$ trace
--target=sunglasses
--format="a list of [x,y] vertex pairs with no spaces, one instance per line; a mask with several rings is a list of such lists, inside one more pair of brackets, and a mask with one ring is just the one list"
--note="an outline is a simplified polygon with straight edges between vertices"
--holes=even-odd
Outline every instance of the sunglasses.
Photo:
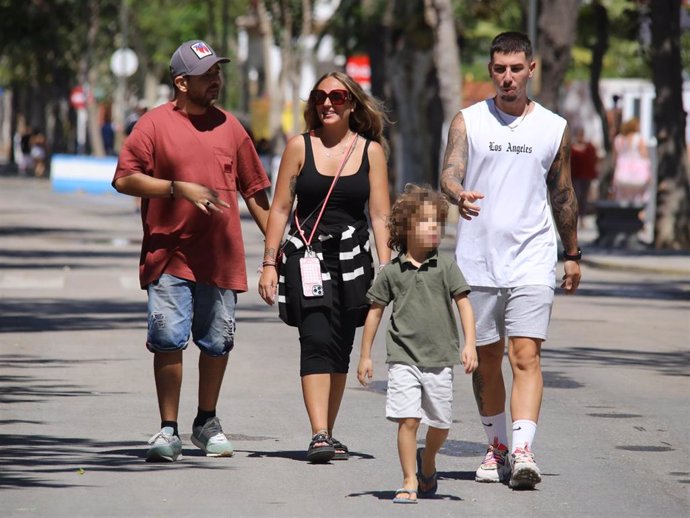
[[347,90],[341,89],[333,90],[327,93],[322,90],[312,90],[310,94],[310,100],[317,105],[321,105],[325,103],[326,99],[330,99],[332,105],[342,105],[352,97]]

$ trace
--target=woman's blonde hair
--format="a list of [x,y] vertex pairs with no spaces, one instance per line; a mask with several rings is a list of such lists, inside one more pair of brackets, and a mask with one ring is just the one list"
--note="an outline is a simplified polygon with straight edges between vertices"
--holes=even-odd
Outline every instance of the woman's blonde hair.
[[445,224],[448,216],[449,206],[447,199],[443,194],[427,186],[419,186],[408,182],[392,208],[388,223],[390,235],[388,243],[389,248],[403,253],[407,252],[408,245],[407,240],[409,232],[420,209],[424,203],[430,203],[436,208],[436,218],[442,228]]
[[[351,101],[353,105],[353,110],[349,118],[349,126],[351,130],[379,143],[384,149],[387,157],[389,152],[389,147],[386,139],[383,134],[385,125],[390,123],[382,103],[374,97],[366,93],[359,84],[346,74],[338,71],[323,74],[316,82],[314,88],[327,78],[332,77],[341,83],[351,95]],[[308,131],[321,127],[322,123],[317,111],[316,105],[310,95],[304,113],[305,122]]]
[[628,135],[634,133],[639,132],[640,127],[639,126],[639,118],[633,117],[622,124],[620,128],[620,133],[623,135]]

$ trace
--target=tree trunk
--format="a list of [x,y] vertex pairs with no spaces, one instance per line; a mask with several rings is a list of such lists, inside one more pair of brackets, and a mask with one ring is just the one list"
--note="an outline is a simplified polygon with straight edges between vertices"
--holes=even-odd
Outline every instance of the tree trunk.
[[690,249],[690,188],[687,171],[687,161],[685,135],[686,121],[686,113],[683,107],[682,96],[683,83],[680,44],[680,18],[681,0],[657,0],[650,10],[652,41],[650,56],[653,80],[656,92],[654,103],[654,119],[657,143],[657,176],[658,180],[655,237],[654,243],[656,248],[665,249]]
[[541,0],[538,25],[539,29],[537,52],[541,58],[539,100],[542,105],[553,111],[557,111],[560,91],[566,73],[570,63],[571,55],[571,49],[576,39],[577,18],[573,13],[577,13],[581,0]]
[[[448,129],[453,118],[462,107],[462,85],[460,54],[457,43],[457,34],[455,28],[452,4],[450,0],[425,0],[425,18],[428,25],[432,28],[434,36],[434,45],[433,50],[440,101],[442,107],[443,117],[440,134],[437,142],[431,143],[438,151],[438,165],[435,169],[440,172],[440,166],[445,150]],[[438,184],[438,175],[432,183],[433,187]]]
[[592,10],[595,26],[595,41],[592,47],[592,60],[590,68],[590,93],[593,103],[601,122],[602,128],[602,139],[606,155],[600,166],[598,189],[600,199],[606,199],[612,181],[614,169],[612,150],[608,121],[599,90],[599,83],[603,66],[603,60],[609,45],[609,19],[607,9],[599,0],[595,0],[592,6]]
[[[89,27],[87,33],[87,51],[82,58],[83,60],[81,67],[82,73],[82,85],[88,85],[88,89],[84,88],[87,96],[88,125],[88,135],[91,147],[91,154],[95,156],[104,156],[105,152],[99,120],[98,106],[93,100],[93,86],[97,84],[97,72],[92,66],[93,53],[96,45],[96,39],[100,26],[100,17],[99,2],[95,1],[91,1],[88,5],[89,13]],[[92,99],[90,103],[88,99]]]
[[256,3],[256,13],[258,21],[259,29],[262,39],[263,64],[264,68],[264,97],[269,101],[269,119],[268,123],[269,133],[269,138],[275,145],[276,137],[280,131],[283,100],[283,95],[274,77],[274,65],[272,57],[274,42],[274,35],[271,23],[271,17],[266,8],[264,0],[258,0]]
[[457,43],[457,36],[454,23],[453,10],[450,0],[425,0],[425,17],[428,25],[433,29],[434,43],[433,51],[439,85],[439,93],[444,115],[444,124],[448,124],[461,108],[462,102],[461,76],[460,69],[460,55]]
[[438,162],[437,152],[440,147],[432,145],[435,135],[440,135],[442,115],[435,126],[430,124],[430,116],[433,106],[432,102],[434,98],[438,99],[438,84],[434,65],[433,42],[433,34],[423,17],[423,0],[412,1],[406,0],[392,0],[393,4],[390,20],[390,38],[387,43],[386,72],[392,99],[394,127],[392,133],[392,137],[397,167],[395,188],[400,191],[407,182],[427,183],[434,185],[438,176],[436,166]]

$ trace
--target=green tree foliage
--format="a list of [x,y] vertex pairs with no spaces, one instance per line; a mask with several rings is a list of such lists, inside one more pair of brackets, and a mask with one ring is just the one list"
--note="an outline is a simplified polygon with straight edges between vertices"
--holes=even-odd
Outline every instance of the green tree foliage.
[[[0,85],[14,91],[14,115],[21,112],[28,117],[30,124],[44,127],[50,117],[60,118],[63,111],[58,107],[66,102],[71,88],[85,80],[87,70],[95,71],[92,88],[100,101],[112,97],[116,82],[109,68],[110,56],[123,42],[121,15],[124,6],[128,14],[126,21],[127,45],[137,53],[140,64],[137,74],[127,82],[134,94],[142,94],[144,77],[151,74],[160,82],[169,82],[167,69],[171,53],[182,41],[195,38],[206,38],[219,52],[228,50],[231,58],[235,57],[235,18],[247,12],[249,0],[193,0],[182,2],[171,0],[151,0],[144,2],[129,0],[0,0]],[[58,120],[54,126],[54,134],[47,136],[55,151],[68,150],[70,121]],[[230,108],[238,95],[239,75],[235,58],[226,68],[227,76],[226,89],[229,94],[224,105]],[[89,32],[95,25],[93,37],[89,38]],[[64,130],[67,136],[63,139],[59,133]]]

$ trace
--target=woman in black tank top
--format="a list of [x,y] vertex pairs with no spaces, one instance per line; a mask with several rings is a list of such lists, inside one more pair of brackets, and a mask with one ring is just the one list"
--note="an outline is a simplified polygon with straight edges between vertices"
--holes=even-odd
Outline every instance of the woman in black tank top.
[[[389,261],[387,220],[390,208],[386,160],[387,146],[382,133],[386,118],[379,103],[348,76],[337,71],[320,77],[311,93],[304,113],[308,132],[290,139],[282,157],[268,223],[259,294],[270,306],[278,300],[280,317],[289,325],[298,327],[301,347],[300,373],[305,404],[310,422],[312,436],[306,460],[316,463],[348,458],[348,448],[333,437],[333,429],[344,391],[356,327],[363,325],[369,305],[366,294],[373,278],[373,264],[370,250],[367,210],[374,236],[379,265]],[[323,288],[317,296],[304,296],[299,266],[307,245],[320,257]],[[291,227],[281,254],[277,254],[289,220]],[[341,166],[341,172],[323,209],[323,203]]]

